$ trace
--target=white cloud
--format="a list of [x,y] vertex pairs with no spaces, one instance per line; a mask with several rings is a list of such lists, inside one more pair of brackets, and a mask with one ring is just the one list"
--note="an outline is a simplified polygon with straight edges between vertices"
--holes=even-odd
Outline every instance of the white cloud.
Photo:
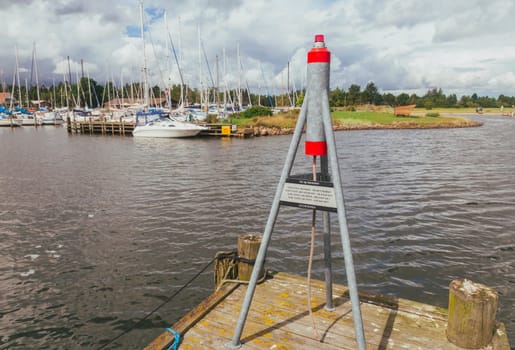
[[[216,75],[216,59],[217,55],[220,80],[225,80],[230,87],[235,87],[239,80],[253,88],[280,89],[285,82],[289,61],[291,84],[300,89],[305,82],[305,56],[312,44],[314,34],[325,33],[328,47],[332,52],[331,85],[346,88],[351,84],[365,85],[371,80],[383,91],[424,90],[439,86],[447,93],[455,92],[514,95],[515,49],[510,46],[515,29],[511,24],[515,16],[515,3],[510,0],[391,0],[387,2],[376,0],[330,0],[315,2],[308,0],[263,1],[241,0],[186,0],[180,3],[157,0],[145,0],[144,7],[153,11],[145,15],[148,27],[146,52],[152,83],[179,82],[177,67],[168,45],[168,35],[161,13],[166,9],[168,25],[178,55],[182,57],[182,70],[187,83],[196,86],[199,81],[198,26],[214,80]],[[68,71],[67,56],[72,62],[73,76],[83,60],[85,69],[99,82],[109,79],[140,80],[143,57],[139,37],[128,38],[127,27],[139,28],[138,0],[121,0],[114,3],[103,0],[42,0],[4,1],[0,2],[0,18],[7,18],[0,44],[0,80],[10,83],[15,62],[14,46],[18,47],[21,68],[30,71],[33,43],[36,43],[40,80],[59,81]],[[201,57],[204,83],[211,81],[202,53]],[[236,50],[238,44],[244,69],[240,78]],[[226,53],[227,75],[222,77],[224,48]]]

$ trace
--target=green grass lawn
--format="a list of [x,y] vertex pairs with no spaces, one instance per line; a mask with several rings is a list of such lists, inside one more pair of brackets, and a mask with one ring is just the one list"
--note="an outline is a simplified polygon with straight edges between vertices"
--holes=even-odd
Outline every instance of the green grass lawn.
[[385,112],[374,112],[370,111],[356,112],[339,111],[337,112],[333,112],[332,115],[335,124],[351,125],[378,126],[405,126],[414,127],[418,125],[422,127],[440,126],[444,125],[449,126],[457,125],[468,122],[468,119],[460,117],[451,117],[439,116],[435,117],[421,116],[412,116],[408,117],[400,116],[395,116],[391,113]]
[[[333,124],[340,129],[381,128],[428,128],[473,126],[478,124],[462,117],[450,117],[443,116],[431,117],[425,116],[395,117],[392,113],[380,111],[360,111],[356,112],[344,111],[337,111],[332,113]],[[245,118],[234,117],[225,121],[236,125],[240,128],[254,127],[278,128],[282,129],[295,127],[298,115],[298,111],[289,111],[291,112],[277,114],[272,116]]]

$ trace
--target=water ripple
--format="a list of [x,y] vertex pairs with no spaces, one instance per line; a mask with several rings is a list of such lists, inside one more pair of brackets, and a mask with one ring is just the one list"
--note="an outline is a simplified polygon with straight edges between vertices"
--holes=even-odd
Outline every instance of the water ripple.
[[[0,137],[0,164],[0,184],[4,201],[0,204],[0,335],[0,348],[70,348],[93,349],[132,326],[209,262],[217,251],[234,249],[239,234],[263,232],[291,136],[242,140],[161,140],[67,135],[64,129],[44,128],[21,128]],[[500,316],[511,334],[515,333],[515,322],[511,314],[515,299],[515,260],[513,234],[515,223],[515,120],[489,117],[482,128],[438,130],[405,130],[340,132],[336,134],[346,207],[358,282],[362,289],[447,306],[446,288],[453,278],[469,278],[496,287],[501,296]],[[273,269],[306,275],[311,215],[303,210],[283,207],[280,212],[267,256],[267,265]],[[209,272],[140,327],[117,341],[115,347],[142,347],[212,291],[212,278]],[[332,246],[335,281],[346,283],[338,222],[332,215]],[[314,277],[323,278],[323,242],[318,231],[314,261]],[[299,151],[292,173],[301,174],[310,172],[311,160]],[[317,215],[317,228],[322,228],[321,215]]]

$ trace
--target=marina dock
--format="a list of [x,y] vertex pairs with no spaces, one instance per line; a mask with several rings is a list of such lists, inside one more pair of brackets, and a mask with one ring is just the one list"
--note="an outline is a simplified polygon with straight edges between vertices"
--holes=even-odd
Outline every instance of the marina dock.
[[[98,134],[106,136],[112,135],[131,136],[135,126],[135,122],[126,122],[122,120],[117,121],[111,120],[99,120],[73,121],[68,118],[67,123],[67,129],[68,133],[81,134]],[[236,137],[245,138],[253,136],[253,131],[251,128],[239,130],[229,124],[199,124],[210,128],[198,134],[201,137]]]
[[134,130],[135,124],[134,122],[125,122],[122,120],[118,121],[106,120],[73,121],[68,117],[66,125],[68,133],[81,134],[90,134],[113,135],[132,136],[132,131]]
[[[342,285],[334,285],[333,290],[335,311],[325,310],[325,290],[323,281],[311,281],[313,318],[319,337],[315,335],[307,303],[308,288],[306,278],[284,273],[275,273],[268,276],[265,282],[258,284],[245,328],[241,340],[243,349],[342,349],[355,350],[357,346],[354,336],[354,330],[348,288]],[[446,334],[448,315],[447,309],[399,298],[371,294],[360,291],[360,301],[363,318],[367,349],[441,349],[456,350],[463,349],[448,341]],[[179,349],[225,349],[231,341],[238,316],[247,287],[243,284],[227,283],[178,321],[170,328],[182,335]],[[503,323],[498,323],[488,350],[511,350]],[[173,333],[166,331],[144,349],[148,350],[167,349],[174,340]]]

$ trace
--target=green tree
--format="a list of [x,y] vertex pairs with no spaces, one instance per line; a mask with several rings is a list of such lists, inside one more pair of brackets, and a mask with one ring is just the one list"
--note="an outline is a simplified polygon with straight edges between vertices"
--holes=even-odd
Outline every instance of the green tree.
[[405,93],[402,93],[398,95],[396,99],[396,104],[399,106],[408,105],[410,100],[410,96],[409,95]]
[[361,99],[360,101],[361,95],[361,89],[359,85],[353,84],[349,87],[348,96],[348,105],[356,105],[361,103]]
[[386,93],[388,94],[383,94],[382,99],[386,105],[393,106],[396,104],[396,97],[391,93]]
[[447,107],[456,107],[458,106],[458,102],[456,94],[450,94],[447,98]]
[[379,96],[378,90],[374,83],[373,82],[369,82],[366,86],[364,91],[362,92],[361,97],[361,102],[364,103],[375,104],[375,103],[378,99],[378,94]]
[[346,95],[347,95],[345,91],[339,88],[335,88],[337,89],[330,91],[329,98],[330,102],[330,106],[335,107],[341,107],[345,106],[345,101]]

